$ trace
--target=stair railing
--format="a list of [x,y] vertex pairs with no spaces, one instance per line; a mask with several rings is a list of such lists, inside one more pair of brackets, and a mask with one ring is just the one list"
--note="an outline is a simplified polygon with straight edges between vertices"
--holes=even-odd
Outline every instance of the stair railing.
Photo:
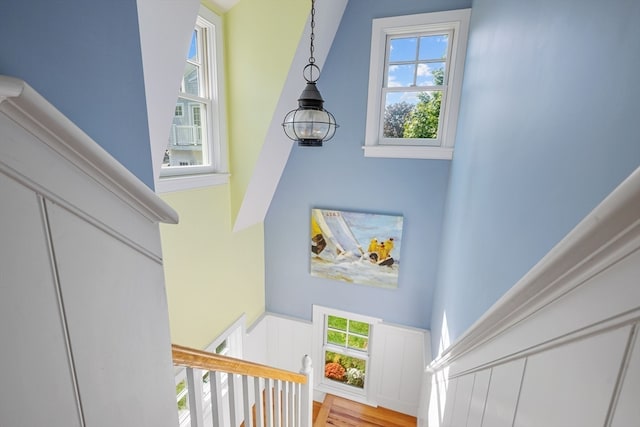
[[[202,376],[197,370],[209,371],[209,377],[211,412],[214,427],[312,427],[313,384],[311,358],[305,354],[302,360],[302,370],[297,373],[238,359],[181,346],[172,345],[173,365],[185,367],[187,384],[191,427],[204,427],[204,417]],[[228,399],[222,398],[222,376],[227,373],[228,389]],[[224,402],[228,400],[228,417],[224,416]]]

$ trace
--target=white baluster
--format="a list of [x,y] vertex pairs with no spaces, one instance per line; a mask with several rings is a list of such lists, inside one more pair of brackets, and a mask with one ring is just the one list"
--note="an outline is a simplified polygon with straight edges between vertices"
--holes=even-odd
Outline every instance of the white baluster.
[[295,425],[296,427],[300,427],[301,425],[301,410],[300,412],[301,404],[301,393],[302,385],[296,382],[295,387]]
[[264,423],[263,402],[261,385],[259,377],[254,377],[254,392],[255,400],[256,416],[255,427],[264,427]]
[[228,376],[228,393],[229,401],[230,421],[231,427],[238,427],[236,409],[236,375],[230,373]]
[[252,422],[251,409],[250,394],[248,377],[246,375],[242,375],[243,399],[244,427],[251,427],[253,426]]
[[288,402],[289,400],[288,409],[288,426],[293,427],[297,427],[294,414],[296,409],[295,402],[295,394],[296,384],[292,382],[289,382],[289,395]]
[[210,371],[210,382],[212,413],[213,427],[223,427],[224,425],[223,411],[222,400],[222,385],[221,376],[220,372]]
[[283,384],[282,410],[282,427],[290,427],[289,424],[289,390],[290,384],[288,381],[284,381]]
[[265,378],[265,396],[266,418],[266,427],[274,427],[273,423],[274,419],[273,414],[273,391],[272,380],[268,378]]
[[274,419],[275,427],[282,427],[282,414],[281,391],[281,380],[274,380]]
[[202,386],[202,377],[199,370],[195,370],[191,368],[186,368],[186,375],[188,390],[190,413],[190,423],[191,427],[204,427],[203,403]]
[[302,386],[300,401],[301,427],[312,427],[313,405],[313,378],[312,359],[307,355],[305,355],[302,360],[302,366],[301,373],[307,377],[307,383]]

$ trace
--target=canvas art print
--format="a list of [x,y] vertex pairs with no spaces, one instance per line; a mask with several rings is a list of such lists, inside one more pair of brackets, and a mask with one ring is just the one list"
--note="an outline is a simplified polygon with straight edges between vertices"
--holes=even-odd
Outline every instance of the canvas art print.
[[311,209],[311,256],[310,269],[313,276],[361,284],[391,288],[397,288],[400,263],[400,254],[403,220],[403,216],[384,215],[321,209]]

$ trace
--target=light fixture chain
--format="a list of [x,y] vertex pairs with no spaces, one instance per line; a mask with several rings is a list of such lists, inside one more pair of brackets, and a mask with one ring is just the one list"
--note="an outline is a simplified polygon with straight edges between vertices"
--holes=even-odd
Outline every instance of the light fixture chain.
[[297,142],[299,146],[310,147],[321,147],[324,141],[332,139],[338,126],[333,115],[323,108],[324,101],[316,86],[317,78],[314,78],[314,71],[319,77],[320,69],[315,63],[314,52],[315,28],[315,0],[311,0],[310,31],[310,53],[309,62],[303,69],[303,76],[307,83],[298,100],[298,108],[287,113],[282,124],[286,136]]
[[310,56],[309,61],[310,65],[315,63],[314,52],[314,42],[315,36],[314,32],[315,24],[315,0],[311,0],[312,5],[311,10],[311,22],[310,27],[311,25],[310,46]]

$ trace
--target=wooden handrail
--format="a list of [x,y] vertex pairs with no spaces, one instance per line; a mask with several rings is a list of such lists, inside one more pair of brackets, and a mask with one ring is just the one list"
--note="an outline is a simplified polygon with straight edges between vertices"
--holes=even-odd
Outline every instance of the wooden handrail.
[[174,365],[229,373],[287,381],[302,384],[306,384],[307,380],[306,376],[302,374],[284,370],[230,357],[218,355],[204,351],[173,344],[172,349],[173,361]]

